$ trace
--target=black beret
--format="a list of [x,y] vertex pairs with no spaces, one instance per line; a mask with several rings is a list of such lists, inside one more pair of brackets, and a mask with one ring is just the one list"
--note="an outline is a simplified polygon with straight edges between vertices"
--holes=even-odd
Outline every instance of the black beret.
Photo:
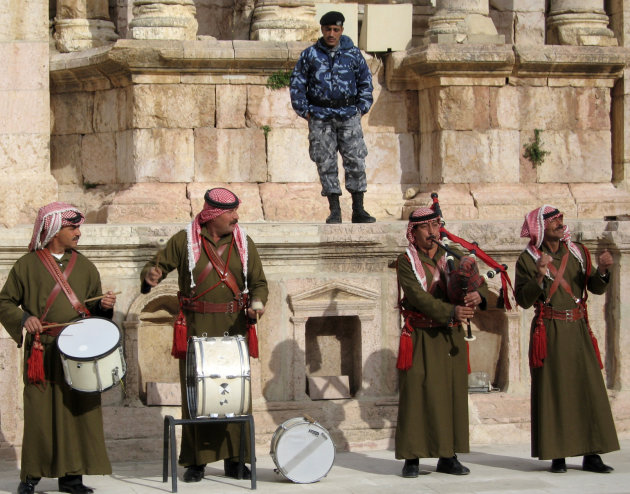
[[332,25],[343,26],[345,19],[342,13],[335,11],[330,11],[323,15],[320,20],[320,25],[325,26]]

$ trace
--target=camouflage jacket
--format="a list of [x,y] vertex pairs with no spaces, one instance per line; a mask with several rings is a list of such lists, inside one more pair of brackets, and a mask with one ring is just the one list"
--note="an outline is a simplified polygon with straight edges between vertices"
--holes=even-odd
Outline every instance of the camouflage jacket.
[[[315,118],[326,120],[332,117],[347,119],[359,113],[362,115],[368,112],[373,102],[371,73],[362,54],[349,37],[342,34],[337,52],[333,57],[330,49],[321,38],[313,45],[303,51],[291,75],[290,92],[292,105],[297,114],[304,118],[309,114]],[[350,103],[346,105],[342,103],[350,99]]]

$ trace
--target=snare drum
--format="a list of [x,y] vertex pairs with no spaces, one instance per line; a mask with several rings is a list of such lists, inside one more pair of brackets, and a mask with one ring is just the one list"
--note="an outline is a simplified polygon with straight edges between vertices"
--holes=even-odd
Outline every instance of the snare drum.
[[278,472],[288,479],[296,483],[312,483],[320,480],[327,475],[332,467],[335,456],[335,446],[327,430],[318,423],[309,421],[301,417],[287,420],[277,428],[272,438],[270,454],[277,468]]
[[107,319],[95,317],[78,320],[65,327],[59,335],[57,341],[57,346],[61,355],[64,374],[67,384],[77,391],[88,392],[102,392],[120,383],[126,372],[126,365],[121,344],[121,333],[116,324]]
[[230,416],[247,414],[250,408],[251,398],[251,392],[249,355],[246,341],[243,336],[226,336],[222,337],[193,337],[189,338],[186,357],[187,397],[190,418]]

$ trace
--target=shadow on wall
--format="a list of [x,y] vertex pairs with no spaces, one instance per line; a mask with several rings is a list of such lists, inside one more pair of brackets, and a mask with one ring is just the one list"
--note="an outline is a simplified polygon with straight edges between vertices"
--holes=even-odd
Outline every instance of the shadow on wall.
[[274,376],[264,385],[263,396],[269,401],[278,401],[278,397],[282,397],[282,401],[293,401],[299,403],[294,396],[305,396],[302,407],[289,408],[284,406],[282,410],[275,410],[270,406],[269,411],[275,425],[279,426],[289,419],[305,415],[309,415],[330,432],[338,451],[348,450],[348,442],[339,426],[345,420],[345,412],[343,406],[346,400],[323,400],[316,402],[311,400],[302,390],[296,393],[295,380],[289,377],[294,375],[292,368],[306,373],[305,353],[294,340],[286,340],[277,344],[272,352],[269,367]]

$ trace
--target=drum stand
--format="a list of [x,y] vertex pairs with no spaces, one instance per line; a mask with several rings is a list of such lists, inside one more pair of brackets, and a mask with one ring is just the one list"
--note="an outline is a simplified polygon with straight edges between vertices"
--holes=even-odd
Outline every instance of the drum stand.
[[168,455],[170,445],[170,454],[172,489],[173,494],[177,492],[177,474],[176,445],[175,426],[179,425],[240,422],[241,426],[239,461],[239,478],[245,466],[244,462],[245,448],[245,425],[249,422],[251,457],[251,489],[256,490],[256,471],[255,438],[253,414],[229,417],[211,418],[207,417],[192,419],[175,419],[169,415],[165,416],[164,422],[163,475],[163,482],[167,482],[169,466]]

